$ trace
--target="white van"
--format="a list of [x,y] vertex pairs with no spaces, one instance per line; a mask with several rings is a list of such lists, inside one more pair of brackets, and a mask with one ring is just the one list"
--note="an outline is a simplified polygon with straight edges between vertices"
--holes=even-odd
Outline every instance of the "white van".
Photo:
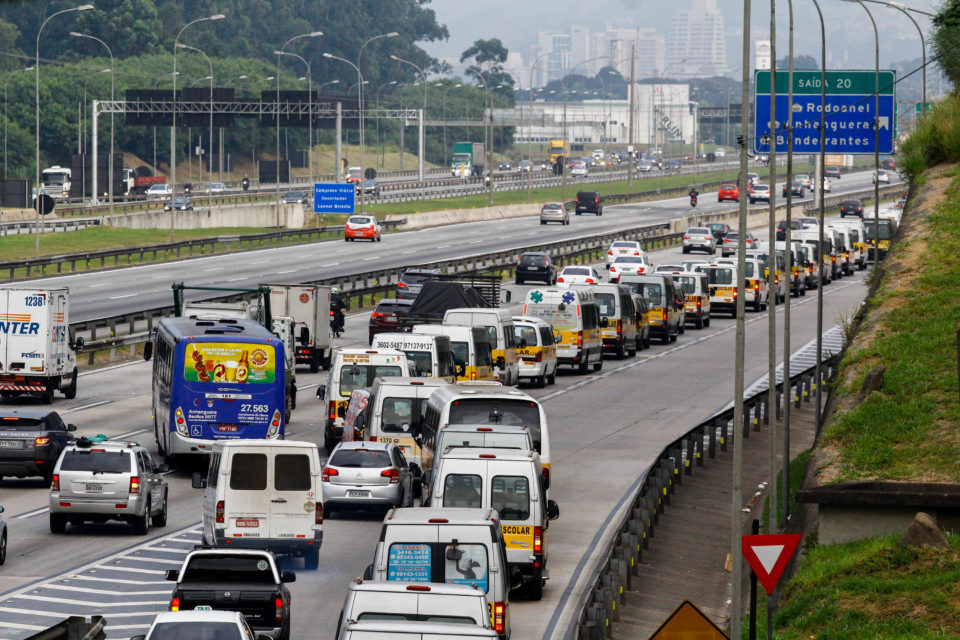
[[856,265],[858,270],[866,269],[867,265],[867,258],[864,241],[865,233],[862,219],[858,218],[846,219],[847,218],[840,219],[834,218],[829,221],[829,225],[845,232],[847,240],[846,245],[851,254],[851,263]]
[[556,347],[553,330],[550,324],[539,318],[523,316],[513,316],[519,362],[519,376],[521,380],[526,379],[531,381],[535,385],[542,388],[546,384],[554,384],[556,380],[556,372],[558,367]]
[[549,432],[546,413],[541,404],[531,396],[521,391],[494,383],[473,382],[448,385],[437,389],[428,400],[421,431],[421,462],[423,491],[422,500],[428,503],[432,480],[432,470],[436,453],[439,432],[448,425],[478,425],[485,424],[496,427],[506,424],[529,429],[535,450],[539,454],[542,465],[545,485],[549,488],[551,452]]
[[350,621],[346,623],[338,638],[342,640],[468,640],[472,638],[500,638],[492,629],[481,627],[458,624],[411,621],[374,621],[354,622]]
[[590,291],[571,289],[543,288],[529,290],[523,306],[522,315],[538,317],[550,324],[553,328],[556,340],[558,364],[577,367],[580,373],[586,373],[590,365],[596,371],[602,369],[602,339],[599,313],[595,297]]
[[523,426],[478,424],[446,424],[438,431],[435,443],[433,448],[435,452],[434,469],[438,466],[445,452],[458,448],[489,448],[510,449],[520,451],[535,451],[533,440],[530,430]]
[[635,356],[639,348],[638,341],[638,328],[636,307],[630,289],[626,286],[614,283],[602,283],[594,285],[572,285],[571,288],[591,292],[595,297],[600,319],[603,350],[611,352],[619,359]]
[[486,594],[491,627],[503,640],[510,637],[509,591],[520,584],[520,575],[512,575],[508,569],[503,536],[494,509],[414,508],[392,509],[384,518],[373,562],[364,572],[364,580],[395,581],[409,583],[440,583],[476,586]]
[[418,376],[444,379],[449,382],[455,382],[457,373],[455,360],[449,337],[445,336],[398,332],[396,333],[380,333],[375,336],[371,346],[375,349],[393,349],[403,352],[416,368]]
[[494,370],[493,347],[486,329],[479,327],[466,327],[457,325],[435,324],[419,324],[413,326],[413,333],[424,335],[445,336],[449,338],[457,370],[456,381],[479,380],[495,380]]
[[317,444],[288,440],[231,440],[216,443],[210,456],[206,477],[197,472],[193,476],[193,487],[206,489],[203,499],[202,538],[204,544],[218,547],[266,549],[279,554],[289,554],[303,557],[306,570],[317,569],[319,562],[319,552],[323,536],[323,500],[320,478],[321,468]]
[[461,507],[494,509],[498,514],[511,575],[520,573],[527,598],[533,600],[542,600],[544,582],[549,578],[547,532],[549,521],[559,517],[559,508],[555,502],[547,499],[539,457],[535,452],[493,448],[456,448],[445,451],[436,468],[433,482],[432,503],[439,508]]
[[482,327],[487,330],[493,350],[494,372],[500,382],[509,386],[514,386],[518,385],[519,371],[517,356],[515,332],[511,313],[507,309],[493,308],[458,308],[447,310],[444,316],[443,324],[456,325],[472,327]]
[[339,349],[335,351],[326,384],[318,386],[317,399],[327,401],[324,435],[324,446],[328,454],[342,437],[344,424],[344,418],[352,392],[356,389],[371,386],[377,377],[389,377],[416,376],[413,366],[403,352],[391,349]]
[[435,583],[415,583],[368,581],[356,579],[349,584],[347,596],[341,611],[336,636],[341,638],[341,630],[353,622],[376,621],[399,621],[434,622],[491,628],[486,595],[478,586]]

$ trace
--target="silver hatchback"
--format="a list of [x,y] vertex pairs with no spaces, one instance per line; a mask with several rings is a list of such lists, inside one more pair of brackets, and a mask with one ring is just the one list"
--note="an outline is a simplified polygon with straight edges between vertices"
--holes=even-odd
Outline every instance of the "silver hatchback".
[[570,225],[569,213],[566,209],[564,204],[559,202],[546,203],[542,206],[540,214],[540,222],[542,226],[548,222],[558,222],[564,225]]
[[342,507],[404,507],[413,505],[413,472],[406,460],[400,447],[392,443],[365,441],[343,441],[334,448],[321,473],[324,507],[327,514]]
[[166,465],[156,465],[146,448],[134,442],[114,441],[94,442],[85,438],[81,438],[64,449],[54,469],[49,495],[50,527],[52,533],[64,533],[67,524],[80,525],[89,521],[102,523],[112,519],[129,522],[137,534],[146,535],[151,525],[161,527],[166,526],[168,486],[162,474],[168,470]]
[[715,254],[717,245],[716,239],[710,229],[705,227],[691,227],[683,234],[682,247],[682,252],[686,254],[690,253],[693,249],[704,251],[710,254]]

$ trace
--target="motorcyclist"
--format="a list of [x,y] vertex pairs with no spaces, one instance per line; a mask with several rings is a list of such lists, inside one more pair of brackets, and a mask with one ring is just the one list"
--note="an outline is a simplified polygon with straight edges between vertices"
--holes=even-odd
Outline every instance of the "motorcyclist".
[[338,287],[332,287],[330,298],[330,309],[333,315],[332,329],[337,337],[343,332],[345,319],[343,311],[347,308],[345,303],[342,298]]
[[698,192],[696,188],[692,187],[689,193],[690,201],[692,206],[696,205],[698,198]]

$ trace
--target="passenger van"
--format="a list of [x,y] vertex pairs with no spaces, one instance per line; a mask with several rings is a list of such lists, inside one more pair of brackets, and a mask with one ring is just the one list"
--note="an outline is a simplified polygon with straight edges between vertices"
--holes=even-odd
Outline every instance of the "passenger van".
[[535,451],[530,429],[524,426],[518,426],[498,424],[446,424],[439,430],[435,445],[435,466],[444,451],[457,447],[514,449],[524,451]]
[[701,272],[681,272],[673,276],[675,283],[685,293],[685,322],[691,323],[698,329],[709,327],[711,310],[709,284],[706,275]]
[[432,501],[439,508],[459,507],[495,509],[499,517],[510,572],[521,576],[525,594],[531,600],[542,600],[544,582],[549,578],[547,532],[550,521],[559,517],[559,508],[555,502],[547,499],[538,455],[534,452],[492,448],[456,448],[445,452],[437,468],[433,482]]
[[378,621],[431,622],[491,628],[486,595],[478,586],[435,583],[415,583],[368,581],[356,579],[349,584],[346,598],[340,614],[336,636],[341,638],[341,631],[351,622]]
[[[720,311],[728,311],[734,319],[737,314],[737,269],[735,265],[709,265],[700,269],[707,277],[711,299],[711,308]],[[749,260],[754,266],[754,270],[759,270],[758,268],[762,263],[758,260]]]
[[673,276],[658,273],[654,274],[622,275],[619,283],[627,286],[635,293],[641,294],[647,302],[650,337],[658,336],[664,344],[675,342],[685,321],[685,314],[684,307],[679,304],[679,296]]
[[359,401],[363,406],[357,408],[358,414],[355,421],[367,441],[394,443],[400,447],[406,459],[420,466],[421,460],[421,451],[418,443],[428,399],[435,390],[448,384],[445,380],[402,377],[376,378],[372,386],[364,393],[362,389],[353,392],[361,398],[351,399],[351,406],[347,412],[348,417],[354,411],[354,402]]
[[862,270],[866,268],[867,263],[866,256],[866,250],[864,242],[864,230],[863,221],[859,218],[853,219],[834,219],[830,221],[830,225],[838,230],[845,235],[845,244],[851,255],[851,269],[854,264],[858,270]]
[[638,329],[635,305],[629,288],[621,284],[605,283],[594,285],[574,285],[570,288],[590,291],[594,294],[599,312],[603,350],[612,353],[619,359],[635,356],[638,349]]
[[440,583],[476,586],[486,594],[491,626],[501,639],[510,638],[509,591],[521,583],[520,575],[511,575],[508,567],[503,536],[498,520],[497,512],[492,509],[441,508],[404,508],[390,510],[384,519],[373,561],[364,571],[364,580],[395,581],[409,583]]
[[637,311],[638,339],[638,345],[640,349],[648,349],[650,346],[650,328],[649,324],[650,316],[646,300],[641,294],[631,291],[631,295],[634,301],[634,305]]
[[793,241],[791,242],[792,246],[788,256],[787,246],[785,241],[775,241],[775,246],[778,256],[782,256],[784,261],[784,268],[786,272],[788,258],[789,256],[789,276],[787,280],[789,284],[789,292],[792,297],[797,297],[801,295],[805,295],[806,287],[803,267],[805,259],[799,249],[800,243]]
[[530,316],[513,316],[519,362],[519,374],[520,380],[528,380],[537,386],[542,388],[546,384],[554,384],[556,380],[556,372],[558,367],[557,350],[551,325],[539,318]]
[[421,432],[421,460],[423,493],[421,502],[428,503],[432,482],[431,471],[434,465],[439,432],[449,425],[489,425],[493,427],[508,425],[528,428],[533,442],[534,449],[539,455],[548,488],[551,457],[550,439],[546,413],[539,402],[524,392],[494,383],[477,382],[448,385],[437,389],[429,398]]
[[339,640],[469,640],[473,638],[496,638],[500,637],[491,629],[471,625],[414,621],[367,621],[359,622],[347,621],[339,635]]
[[522,315],[538,317],[552,326],[557,347],[558,365],[577,367],[580,373],[586,373],[591,364],[595,371],[602,369],[602,339],[599,312],[595,297],[592,292],[578,289],[566,289],[547,288],[529,290],[523,306]]
[[372,345],[373,349],[393,349],[403,352],[416,368],[417,376],[438,378],[455,383],[457,375],[455,359],[449,337],[414,333],[397,333],[382,333],[375,336]]
[[449,338],[456,368],[456,381],[473,380],[495,381],[493,354],[493,346],[490,341],[488,332],[483,328],[441,324],[420,324],[413,327],[413,333],[425,335],[445,336]]
[[205,478],[199,472],[193,473],[193,487],[205,489],[202,505],[202,539],[204,544],[218,547],[266,549],[278,554],[289,554],[303,557],[306,570],[317,569],[323,534],[323,499],[320,478],[321,469],[317,444],[288,440],[263,441],[247,440],[216,442],[211,453]]
[[[744,274],[744,298],[745,308],[749,306],[756,312],[766,310],[769,302],[769,284],[765,274],[766,270],[763,262],[755,258],[746,258]],[[719,291],[725,298],[729,298],[728,293]],[[722,276],[714,274],[715,279]],[[735,295],[732,302],[736,302]]]
[[511,314],[508,310],[496,308],[459,308],[446,310],[444,317],[443,324],[456,325],[471,327],[481,327],[487,330],[493,350],[494,372],[500,382],[510,386],[517,386],[519,376],[519,367],[517,358],[514,327]]
[[[746,252],[746,257],[759,259],[768,270],[773,263],[775,289],[771,294],[774,306],[785,300],[787,293],[786,264],[786,257],[783,252],[774,250],[775,260],[770,257],[769,242],[760,242],[760,248]],[[768,279],[769,286],[769,274],[765,270],[764,278]]]
[[377,377],[389,377],[416,376],[415,369],[403,352],[391,349],[339,349],[335,351],[326,384],[320,385],[317,390],[317,398],[326,401],[327,405],[324,434],[324,445],[328,454],[342,437],[345,413],[352,393],[355,389],[371,386]]
[[834,279],[833,256],[833,247],[831,234],[824,232],[823,246],[819,246],[819,227],[812,227],[794,232],[798,240],[802,240],[804,244],[812,245],[818,256],[817,262],[821,264],[821,273],[824,284],[828,284]]

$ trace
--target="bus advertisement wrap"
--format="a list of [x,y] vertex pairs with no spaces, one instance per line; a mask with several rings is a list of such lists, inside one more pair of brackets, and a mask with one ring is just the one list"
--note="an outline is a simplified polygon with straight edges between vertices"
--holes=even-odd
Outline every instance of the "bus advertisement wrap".
[[213,343],[191,343],[188,349],[189,359],[184,359],[184,380],[191,382],[219,382],[272,384],[275,380],[275,350],[273,346],[253,344],[222,342]]

